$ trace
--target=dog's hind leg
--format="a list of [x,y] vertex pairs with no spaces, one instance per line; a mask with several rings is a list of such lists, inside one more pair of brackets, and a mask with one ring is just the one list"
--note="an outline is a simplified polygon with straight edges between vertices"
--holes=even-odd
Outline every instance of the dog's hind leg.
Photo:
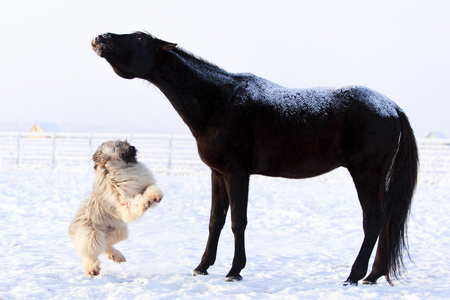
[[95,229],[96,228],[90,227],[92,228],[84,228],[88,232],[81,232],[76,238],[76,245],[79,254],[83,256],[82,267],[87,276],[95,276],[99,275],[100,271],[100,262],[98,259],[99,255],[108,247],[105,237],[104,233]]
[[126,260],[123,254],[118,250],[113,247],[113,245],[117,243],[126,239],[127,239],[128,235],[128,231],[127,227],[124,223],[123,225],[117,227],[110,231],[106,238],[108,246],[104,253],[107,257],[115,262],[119,263],[126,262]]
[[126,261],[126,259],[122,253],[118,250],[111,246],[103,253],[107,256],[107,258],[112,260],[117,263],[127,262]]
[[85,271],[86,275],[90,276],[90,277],[99,275],[100,271],[100,262],[97,258],[83,257],[83,263],[82,261],[83,270]]

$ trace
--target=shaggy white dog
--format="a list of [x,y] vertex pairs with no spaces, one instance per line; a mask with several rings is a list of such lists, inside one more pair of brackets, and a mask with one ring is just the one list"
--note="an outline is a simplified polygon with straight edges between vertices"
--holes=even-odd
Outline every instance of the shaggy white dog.
[[92,195],[83,201],[69,228],[69,234],[79,255],[83,257],[83,269],[88,276],[97,276],[100,271],[99,255],[103,253],[110,259],[119,263],[127,261],[124,256],[113,245],[127,238],[128,232],[126,223],[133,221],[141,217],[148,208],[161,201],[163,194],[156,184],[150,170],[136,160],[137,150],[126,141],[108,141],[99,146],[93,157],[95,173]]

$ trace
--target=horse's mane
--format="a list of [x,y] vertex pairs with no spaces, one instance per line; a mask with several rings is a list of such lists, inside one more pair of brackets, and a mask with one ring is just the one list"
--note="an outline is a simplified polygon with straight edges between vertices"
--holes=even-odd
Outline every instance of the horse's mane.
[[[173,51],[181,57],[187,61],[192,62],[196,64],[200,64],[204,67],[206,67],[211,70],[215,70],[216,72],[229,74],[228,73],[228,72],[215,64],[192,53],[178,46],[176,46],[172,51]],[[143,35],[150,39],[162,41],[156,37],[149,33],[145,31],[137,31],[133,33],[139,35]]]
[[213,63],[190,52],[182,48],[177,46],[174,50],[179,55],[185,59],[189,61],[193,61],[202,64],[209,66],[212,69],[214,69],[220,72],[227,73],[229,73],[227,71]]

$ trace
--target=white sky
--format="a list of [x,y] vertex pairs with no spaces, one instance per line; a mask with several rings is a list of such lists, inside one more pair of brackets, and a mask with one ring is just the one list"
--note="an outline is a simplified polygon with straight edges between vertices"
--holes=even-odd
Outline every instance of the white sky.
[[450,83],[450,0],[382,0],[374,1],[346,0],[285,1],[239,0],[211,1],[205,0],[181,1],[119,1],[105,0],[87,1],[25,0],[2,3],[0,7],[0,102],[0,131],[29,130],[35,121],[56,123],[64,131],[98,131],[168,133],[188,133],[187,126],[183,123],[169,103],[156,88],[140,80],[125,80],[115,74],[105,60],[97,56],[91,49],[90,40],[103,32],[128,33],[143,29],[162,39],[172,42],[232,72],[250,72],[287,87],[337,86],[355,84],[368,86],[388,96],[403,108],[409,117],[418,137],[422,137],[431,131],[440,131],[450,138],[449,96],[446,92]]

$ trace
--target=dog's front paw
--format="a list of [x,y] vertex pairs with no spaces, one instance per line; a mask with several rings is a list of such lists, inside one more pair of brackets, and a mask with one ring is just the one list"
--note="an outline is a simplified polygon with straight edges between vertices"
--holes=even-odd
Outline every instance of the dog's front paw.
[[148,201],[144,203],[143,208],[144,211],[148,210],[151,207],[155,205],[161,201],[161,199],[157,200],[158,199],[149,199]]
[[163,197],[163,193],[161,192],[154,194],[150,201],[153,203],[156,203],[154,204],[161,202],[161,201]]
[[148,209],[150,207],[154,205],[155,205],[161,201],[163,197],[163,193],[161,192],[157,186],[153,185],[148,188],[147,189],[145,193],[146,199],[147,199],[145,203],[144,204],[144,211]]

